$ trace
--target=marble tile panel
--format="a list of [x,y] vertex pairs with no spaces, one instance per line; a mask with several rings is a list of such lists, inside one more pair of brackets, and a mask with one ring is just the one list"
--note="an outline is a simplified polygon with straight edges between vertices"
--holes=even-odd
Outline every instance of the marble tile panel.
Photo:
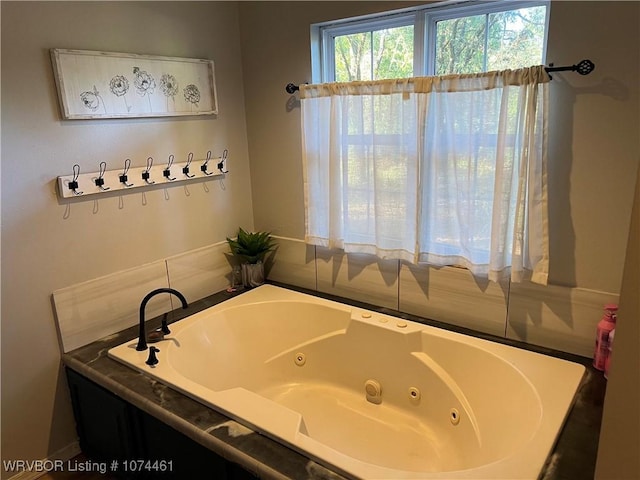
[[166,259],[169,282],[171,287],[183,293],[189,303],[195,301],[227,288],[230,284],[233,260],[227,241],[224,241],[180,254]]
[[618,303],[618,295],[606,292],[552,285],[544,286],[528,282],[512,283],[510,292],[507,337],[513,339],[558,350],[588,357],[592,357],[595,342],[596,326],[603,313],[603,306],[608,303]]
[[317,290],[323,292],[396,310],[398,309],[398,260],[383,260],[372,255],[362,254],[346,254],[341,250],[333,250],[322,247],[316,247]]
[[402,261],[400,269],[399,284],[399,306],[400,311],[499,336],[504,336],[507,313],[508,280],[498,283],[474,277],[467,269],[452,267],[437,268],[432,266],[412,265]]
[[[155,288],[168,287],[165,260],[152,263],[112,274],[58,290],[52,293],[61,344],[63,352],[68,352],[111,334],[118,332],[139,322],[139,312],[140,304],[145,295]],[[146,306],[146,317],[151,318],[172,310],[171,295],[156,295]]]
[[277,246],[274,254],[266,263],[267,279],[305,288],[316,290],[316,275],[315,246],[305,244],[303,240],[273,236]]

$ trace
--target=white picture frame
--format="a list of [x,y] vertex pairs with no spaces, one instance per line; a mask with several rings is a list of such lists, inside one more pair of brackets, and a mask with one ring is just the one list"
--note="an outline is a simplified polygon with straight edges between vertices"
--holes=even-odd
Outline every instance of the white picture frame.
[[213,60],[142,55],[125,53],[62,49],[50,49],[62,117],[66,119],[92,119],[200,115],[216,115],[218,111],[217,95],[215,83],[214,65]]

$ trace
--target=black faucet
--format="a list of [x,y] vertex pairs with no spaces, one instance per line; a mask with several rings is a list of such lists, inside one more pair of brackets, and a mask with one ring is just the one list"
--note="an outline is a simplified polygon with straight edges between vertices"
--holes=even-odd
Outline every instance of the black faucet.
[[[188,305],[184,295],[172,288],[160,288],[152,291],[145,296],[142,301],[140,307],[139,334],[139,340],[135,350],[142,351],[147,349],[145,326],[145,311],[146,305],[151,298],[156,295],[162,293],[170,293],[175,295],[181,300],[183,309],[187,309]],[[163,333],[169,333],[166,323],[166,316],[163,320]]]

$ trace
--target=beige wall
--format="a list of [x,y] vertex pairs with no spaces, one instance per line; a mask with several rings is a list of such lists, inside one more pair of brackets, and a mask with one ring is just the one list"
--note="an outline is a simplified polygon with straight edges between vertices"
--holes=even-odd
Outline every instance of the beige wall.
[[619,293],[623,268],[634,187],[636,165],[640,156],[640,117],[639,113],[640,87],[639,77],[640,3],[603,1],[570,2],[553,0],[551,11],[547,60],[558,65],[575,63],[584,58],[591,58],[596,65],[595,71],[588,76],[573,74],[555,75],[551,88],[549,179],[551,255],[551,282]]
[[640,397],[640,231],[640,170],[638,171],[634,211],[629,239],[620,304],[619,317],[614,344],[614,351],[606,394],[596,474],[597,480],[631,480],[640,478]]
[[[43,459],[76,440],[66,385],[60,374],[60,354],[50,298],[54,290],[217,242],[234,233],[238,226],[253,227],[243,92],[238,11],[236,2],[1,2],[2,65],[2,459]],[[49,48],[68,48],[214,59],[216,67],[220,114],[216,117],[73,121],[61,121],[49,54]],[[86,172],[97,171],[100,161],[106,161],[109,169],[118,169],[128,156],[135,166],[144,166],[147,156],[153,156],[159,166],[173,153],[178,161],[184,161],[189,150],[202,159],[210,148],[217,157],[225,147],[229,149],[229,174],[223,182],[213,181],[190,183],[188,193],[182,186],[147,191],[144,206],[141,192],[61,203],[56,199],[55,177],[69,174],[75,162]]]
[[[567,72],[556,74],[551,87],[549,174],[551,264],[550,283],[618,293],[620,287],[634,184],[634,173],[639,156],[638,132],[640,128],[638,113],[639,84],[638,47],[640,43],[638,2],[576,2],[552,1],[547,60],[558,65],[573,64],[585,58],[591,58],[597,67],[589,77]],[[300,83],[311,80],[309,24],[379,10],[405,6],[396,2],[242,2],[240,6],[245,94],[256,227],[287,237],[304,238],[304,219],[300,133],[300,108],[283,89],[288,82]]]

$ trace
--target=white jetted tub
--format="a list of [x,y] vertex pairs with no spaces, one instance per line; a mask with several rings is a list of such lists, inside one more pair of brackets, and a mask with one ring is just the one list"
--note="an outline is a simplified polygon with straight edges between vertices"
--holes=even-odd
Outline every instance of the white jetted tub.
[[174,323],[170,339],[157,343],[159,364],[152,368],[145,364],[149,351],[135,351],[137,339],[110,350],[108,355],[155,378],[338,471],[364,479],[537,479],[568,413],[585,367],[563,360],[443,330],[273,286],[265,285]]

